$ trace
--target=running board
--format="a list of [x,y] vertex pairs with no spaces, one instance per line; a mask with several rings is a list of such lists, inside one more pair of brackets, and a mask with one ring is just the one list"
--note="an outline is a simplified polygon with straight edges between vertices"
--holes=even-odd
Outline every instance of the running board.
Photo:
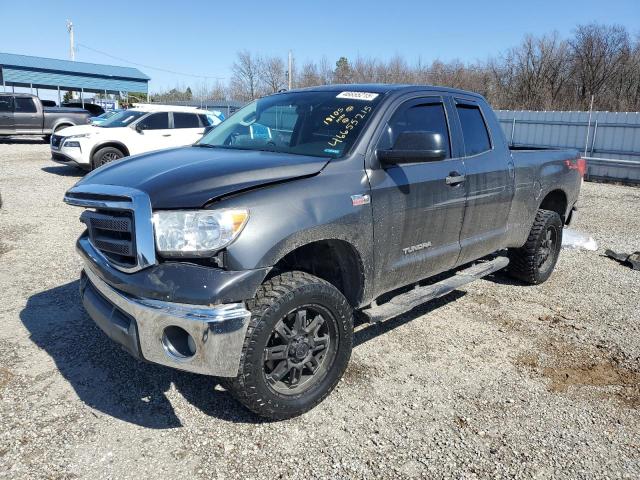
[[462,286],[484,277],[506,267],[510,261],[507,257],[499,256],[492,260],[484,262],[477,263],[463,270],[458,271],[455,275],[434,284],[415,288],[408,292],[398,295],[382,305],[377,305],[361,311],[369,318],[369,323],[376,323],[389,318],[395,317],[431,300],[441,297],[449,293]]

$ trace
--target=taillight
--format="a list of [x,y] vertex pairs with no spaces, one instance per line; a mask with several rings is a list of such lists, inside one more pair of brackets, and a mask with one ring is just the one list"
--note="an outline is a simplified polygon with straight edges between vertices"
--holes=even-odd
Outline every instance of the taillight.
[[576,162],[577,168],[581,176],[582,178],[583,176],[583,179],[587,172],[587,162],[585,158],[578,158]]
[[586,159],[580,157],[573,160],[565,160],[565,163],[569,169],[577,169],[580,175],[583,179],[587,171],[587,164]]

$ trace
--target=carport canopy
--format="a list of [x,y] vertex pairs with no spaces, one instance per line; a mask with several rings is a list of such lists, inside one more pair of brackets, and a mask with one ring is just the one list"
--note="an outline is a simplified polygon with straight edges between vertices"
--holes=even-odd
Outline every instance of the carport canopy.
[[135,68],[73,61],[14,54],[0,52],[0,82],[5,92],[10,87],[21,87],[43,89],[58,90],[58,95],[61,90],[72,90],[82,92],[112,94],[126,94],[130,92],[145,92],[148,96],[148,83],[151,78]]

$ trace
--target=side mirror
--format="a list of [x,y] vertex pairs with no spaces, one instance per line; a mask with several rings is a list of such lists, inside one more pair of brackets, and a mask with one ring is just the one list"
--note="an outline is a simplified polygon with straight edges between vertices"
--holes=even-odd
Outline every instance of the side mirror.
[[436,161],[446,158],[446,151],[445,140],[440,133],[425,131],[417,131],[411,132],[407,131],[399,134],[392,149],[388,150],[377,150],[377,157],[381,163],[392,165],[406,163]]
[[138,133],[142,134],[146,127],[147,126],[142,123],[138,123],[135,125],[135,129]]
[[203,136],[207,135],[210,132],[217,127],[215,126],[217,125],[209,125],[204,128]]

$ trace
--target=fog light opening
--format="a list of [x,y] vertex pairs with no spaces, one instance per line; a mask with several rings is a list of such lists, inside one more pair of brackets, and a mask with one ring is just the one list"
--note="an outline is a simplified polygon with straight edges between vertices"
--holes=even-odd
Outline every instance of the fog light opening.
[[177,360],[185,360],[194,356],[196,352],[196,347],[194,339],[192,337],[187,331],[180,327],[176,326],[169,326],[164,329],[162,339],[162,343],[167,354]]

